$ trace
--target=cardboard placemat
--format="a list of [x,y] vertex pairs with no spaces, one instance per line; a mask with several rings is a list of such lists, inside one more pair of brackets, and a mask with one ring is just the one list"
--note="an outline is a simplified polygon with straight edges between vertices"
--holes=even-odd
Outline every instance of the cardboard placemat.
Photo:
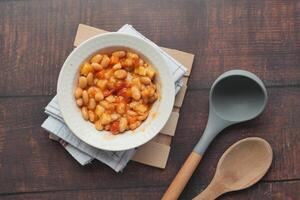
[[[188,53],[173,49],[160,47],[178,61],[185,66],[188,70],[184,77],[182,78],[184,84],[176,96],[173,111],[168,121],[164,127],[161,131],[156,137],[146,144],[138,148],[138,149],[132,160],[137,162],[156,167],[165,169],[171,147],[171,142],[172,138],[175,134],[176,128],[180,113],[180,109],[182,105],[187,88],[188,79],[191,72],[194,56],[193,54]],[[83,24],[79,24],[76,36],[74,42],[75,47],[91,37],[101,34],[106,33],[107,31],[99,29],[89,26]]]

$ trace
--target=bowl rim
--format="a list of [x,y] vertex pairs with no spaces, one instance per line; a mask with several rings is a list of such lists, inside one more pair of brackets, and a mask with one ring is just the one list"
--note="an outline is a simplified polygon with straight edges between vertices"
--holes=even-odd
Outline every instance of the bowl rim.
[[[58,78],[57,89],[58,102],[62,116],[66,124],[73,133],[82,141],[98,149],[110,151],[121,151],[135,148],[148,142],[157,135],[167,122],[172,111],[175,99],[175,86],[172,75],[167,67],[166,61],[157,48],[153,47],[150,43],[135,36],[124,33],[111,32],[95,36],[83,42],[69,54],[62,67]],[[78,129],[82,129],[78,125],[73,122],[77,120],[71,120],[70,114],[68,112],[70,106],[66,106],[65,100],[69,101],[71,100],[66,99],[63,93],[67,91],[69,93],[71,87],[72,93],[71,91],[72,100],[75,104],[73,93],[74,84],[66,86],[65,79],[69,81],[74,81],[78,75],[78,71],[81,64],[83,62],[89,57],[97,52],[107,48],[113,48],[118,46],[121,48],[129,48],[140,53],[153,63],[161,63],[157,66],[154,66],[159,74],[162,85],[162,92],[166,93],[166,95],[160,94],[161,98],[159,104],[159,108],[163,109],[163,113],[158,113],[157,119],[151,120],[157,123],[152,123],[154,127],[148,125],[145,137],[135,137],[138,139],[133,142],[122,143],[122,146],[110,145],[106,144],[88,139],[87,134],[81,134]],[[106,45],[100,46],[95,51],[95,47],[88,50],[86,50],[97,43],[100,43],[105,41]],[[66,72],[72,70],[77,72],[71,77],[67,77]],[[81,54],[80,53],[85,54],[82,59],[75,58]],[[119,39],[120,45],[116,45],[116,39]],[[97,131],[93,125],[94,130],[98,132],[104,133],[106,131]],[[139,48],[148,50],[147,52],[143,52]],[[140,130],[134,135],[142,134]],[[75,66],[74,63],[78,63],[80,59],[80,64]],[[134,43],[140,46],[131,46]],[[91,122],[84,121],[85,123],[92,124]],[[114,43],[113,45],[109,45],[110,42]],[[79,118],[82,118],[81,113]],[[129,42],[128,45],[124,43]],[[158,60],[153,61],[154,58]],[[142,124],[146,122],[143,120]],[[107,42],[107,39],[111,41]],[[81,110],[76,106],[78,110]]]

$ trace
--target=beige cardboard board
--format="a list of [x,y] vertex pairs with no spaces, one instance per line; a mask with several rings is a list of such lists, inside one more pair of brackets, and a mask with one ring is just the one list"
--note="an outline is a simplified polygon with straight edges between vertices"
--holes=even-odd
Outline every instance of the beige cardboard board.
[[158,135],[154,137],[151,141],[158,143],[163,144],[170,146],[172,140],[172,136],[162,134],[158,134]]
[[176,130],[177,122],[179,118],[179,113],[177,112],[172,112],[170,117],[167,122],[163,128],[160,132],[160,133],[171,136],[174,136]]
[[187,76],[186,76],[182,77],[181,81],[182,80],[184,85],[188,85],[188,81],[189,77]]
[[[137,151],[132,159],[134,161],[148,165],[160,168],[165,168],[170,150],[170,146],[150,141],[144,145],[138,148],[138,151]],[[155,156],[152,155],[157,155]]]
[[79,24],[77,31],[76,38],[75,36],[74,44],[75,48],[77,46],[86,40],[94,36],[101,34],[108,32],[107,31],[95,28],[87,25],[81,24]]

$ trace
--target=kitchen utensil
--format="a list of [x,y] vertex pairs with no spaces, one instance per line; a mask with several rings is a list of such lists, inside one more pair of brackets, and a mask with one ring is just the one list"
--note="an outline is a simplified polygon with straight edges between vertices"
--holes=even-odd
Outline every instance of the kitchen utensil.
[[239,141],[234,144],[225,151],[218,163],[216,171],[213,179],[207,188],[201,193],[192,200],[214,200],[219,196],[227,192],[235,191],[244,189],[249,187],[258,182],[267,172],[271,165],[273,156],[272,149],[268,142],[263,139],[255,137],[250,137]]
[[232,70],[226,72],[217,78],[211,87],[209,99],[209,116],[205,131],[194,149],[185,162],[162,198],[162,199],[166,200],[168,199],[173,200],[178,198],[200,161],[205,151],[214,138],[225,128],[231,125],[253,119],[259,115],[265,108],[267,100],[267,94],[266,89],[262,81],[253,73],[243,70]]

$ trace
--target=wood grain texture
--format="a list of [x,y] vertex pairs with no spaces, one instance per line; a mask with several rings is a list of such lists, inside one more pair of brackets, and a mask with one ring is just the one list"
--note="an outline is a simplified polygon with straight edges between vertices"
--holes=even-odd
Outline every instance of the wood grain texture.
[[[285,1],[279,0],[250,1],[246,0],[237,1],[233,0],[174,1],[170,2],[166,1],[125,1],[65,0],[55,0],[49,1],[32,0],[28,1],[0,1],[0,22],[1,26],[0,39],[0,64],[4,69],[0,75],[0,95],[54,95],[56,90],[56,83],[59,71],[65,59],[73,47],[73,40],[79,23],[87,24],[110,31],[116,30],[126,23],[132,24],[140,31],[159,45],[195,53],[195,68],[192,73],[190,88],[196,89],[209,87],[217,76],[225,71],[236,67],[249,70],[261,76],[268,86],[291,85],[300,85],[299,57],[300,49],[300,3],[296,0]],[[116,12],[119,17],[113,17]]]
[[[252,71],[262,78],[268,87],[269,95],[269,103],[265,112],[256,120],[228,128],[212,143],[183,193],[180,199],[190,199],[206,187],[212,177],[218,160],[224,151],[237,140],[250,136],[262,137],[271,143],[274,151],[274,161],[269,172],[264,178],[262,182],[247,190],[226,195],[219,199],[298,199],[300,187],[300,147],[298,143],[300,135],[300,100],[300,2],[296,0],[189,0],[184,1],[176,0],[131,1],[105,0],[101,1],[91,0],[53,0],[49,1],[31,0],[7,1],[0,1],[0,174],[0,199],[139,199],[143,198],[152,199],[160,198],[201,135],[207,119],[208,105],[208,89],[218,75],[225,71],[236,67]],[[73,42],[79,22],[111,31],[116,30],[126,23],[131,24],[159,45],[194,53],[195,59],[186,98],[183,104],[176,133],[172,143],[176,148],[172,148],[169,161],[165,170],[156,169],[131,162],[122,174],[115,174],[111,169],[98,162],[82,168],[59,144],[49,141],[47,134],[39,127],[46,117],[43,113],[44,107],[56,92],[56,83],[59,71],[65,59],[73,48]]]
[[[122,174],[117,174],[103,164],[96,162],[83,168],[58,144],[49,140],[47,132],[41,129],[40,125],[44,119],[43,108],[51,97],[5,98],[0,100],[0,137],[2,142],[0,154],[0,172],[1,176],[0,187],[0,193],[7,193],[55,190],[65,190],[77,188],[85,189],[118,188],[139,186],[148,187],[160,186],[166,188],[170,183],[198,139],[201,135],[206,123],[207,113],[207,101],[208,91],[188,91],[177,128],[176,137],[174,137],[172,145],[179,148],[173,148],[170,155],[170,159],[165,170],[156,169],[131,162],[129,164]],[[250,122],[231,127],[224,131],[211,145],[203,158],[202,163],[196,170],[185,190],[195,192],[195,185],[200,184],[207,185],[213,176],[218,159],[229,146],[238,140],[250,136],[256,136],[264,138],[272,145],[274,152],[274,161],[269,172],[264,180],[271,181],[300,179],[300,159],[297,154],[300,150],[300,146],[296,144],[300,136],[298,118],[299,120],[300,103],[298,99],[300,92],[298,88],[275,88],[269,90],[270,101],[265,112],[257,119]],[[289,106],[285,106],[285,102],[289,102]]]
[[[160,199],[162,192],[163,194],[164,188],[160,187],[152,186],[154,187],[140,187],[130,188],[108,189],[101,189],[79,190],[78,189],[66,191],[47,191],[39,193],[24,193],[4,195],[0,196],[2,200],[24,200],[31,199],[29,200],[52,199],[79,200],[85,199],[86,200],[108,200],[112,199],[116,200],[120,200],[127,199],[125,200],[145,199]],[[298,193],[300,189],[300,181],[292,181],[290,182],[264,182],[249,189],[233,193],[226,194],[218,199],[227,200],[235,200],[239,199],[248,200],[258,199],[263,200],[263,199],[282,200],[296,200],[298,197]],[[179,199],[188,200],[195,196],[195,193],[191,193],[183,195]],[[199,192],[200,185],[196,185],[195,187]]]

